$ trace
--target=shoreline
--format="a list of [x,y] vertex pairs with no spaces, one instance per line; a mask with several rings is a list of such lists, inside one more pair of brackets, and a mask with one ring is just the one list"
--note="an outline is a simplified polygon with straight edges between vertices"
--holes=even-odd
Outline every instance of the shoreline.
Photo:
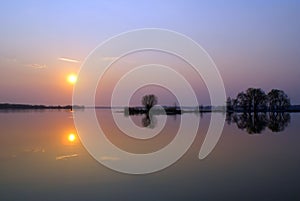
[[[119,109],[130,110],[129,114],[130,113],[145,113],[144,107],[139,106],[132,107],[120,106],[116,107],[104,106],[89,106],[67,105],[40,105],[22,104],[0,103],[0,110],[58,110],[62,109],[66,110],[83,109]],[[164,109],[169,113],[179,114],[195,112],[204,113],[218,112],[237,113],[255,113],[253,110],[249,111],[240,109],[234,110],[226,110],[224,106],[208,106],[202,107],[198,106],[192,107],[193,106],[187,107],[181,107],[163,106]],[[300,112],[300,105],[291,105],[290,107],[284,110],[271,110],[267,109],[263,110],[257,110],[256,113],[260,113],[273,112],[281,113],[286,112],[293,113]],[[159,109],[154,109],[157,110]]]

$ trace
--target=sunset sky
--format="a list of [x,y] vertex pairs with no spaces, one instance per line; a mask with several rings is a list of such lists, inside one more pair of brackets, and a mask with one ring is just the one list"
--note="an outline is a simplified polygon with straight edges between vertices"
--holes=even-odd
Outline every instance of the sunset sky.
[[[227,96],[234,96],[239,92],[250,87],[260,87],[267,92],[272,88],[278,88],[284,90],[290,97],[293,104],[300,104],[299,78],[300,77],[300,1],[198,1],[160,0],[144,1],[123,1],[119,0],[101,1],[22,1],[13,0],[0,3],[0,15],[0,102],[39,104],[71,104],[73,84],[76,78],[69,75],[76,75],[82,63],[89,53],[103,41],[117,34],[134,29],[151,27],[169,29],[186,35],[200,44],[210,55],[219,69],[225,84]],[[209,98],[199,99],[205,104],[209,104]],[[197,93],[200,97],[202,93]]]

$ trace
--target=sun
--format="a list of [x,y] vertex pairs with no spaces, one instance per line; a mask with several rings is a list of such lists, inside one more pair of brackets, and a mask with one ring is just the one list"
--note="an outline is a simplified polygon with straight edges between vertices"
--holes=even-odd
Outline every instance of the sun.
[[76,138],[75,134],[71,133],[68,135],[68,141],[73,142],[77,139]]
[[77,80],[77,75],[73,74],[69,74],[71,75],[68,75],[67,80],[70,84],[75,84]]

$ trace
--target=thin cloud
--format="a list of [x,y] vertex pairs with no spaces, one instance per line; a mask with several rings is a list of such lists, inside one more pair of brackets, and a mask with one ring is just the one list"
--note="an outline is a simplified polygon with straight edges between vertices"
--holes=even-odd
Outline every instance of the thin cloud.
[[71,155],[66,155],[58,156],[57,155],[56,160],[69,159],[70,158],[77,157],[80,155],[78,154],[69,154]]
[[43,69],[48,67],[44,64],[29,64],[25,65],[25,66],[36,69]]
[[81,61],[74,59],[69,58],[61,57],[59,58],[58,59],[58,60],[68,62],[74,63],[78,63]]

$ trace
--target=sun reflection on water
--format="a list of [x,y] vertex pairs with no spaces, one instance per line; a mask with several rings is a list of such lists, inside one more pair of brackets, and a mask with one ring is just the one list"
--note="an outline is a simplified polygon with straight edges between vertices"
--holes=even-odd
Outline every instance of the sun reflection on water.
[[71,133],[68,135],[68,140],[69,142],[73,142],[77,139],[76,138],[75,134]]
[[63,135],[61,139],[63,140],[61,141],[63,145],[70,146],[72,146],[78,144],[78,137],[76,133],[77,132],[72,131],[68,131],[70,132],[67,132]]

